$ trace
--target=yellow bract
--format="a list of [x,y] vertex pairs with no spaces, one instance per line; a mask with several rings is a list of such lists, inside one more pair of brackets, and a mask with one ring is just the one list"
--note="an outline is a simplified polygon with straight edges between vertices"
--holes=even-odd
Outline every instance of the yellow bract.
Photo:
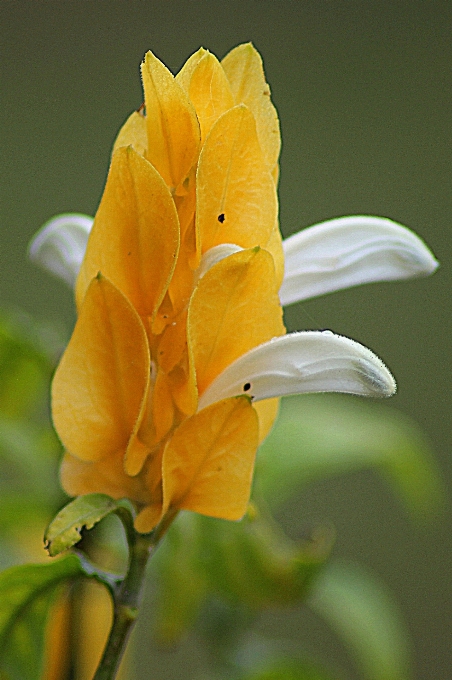
[[258,141],[255,121],[251,111],[242,104],[231,109],[220,117],[211,130],[204,144],[200,155],[197,174],[197,220],[203,252],[221,243],[230,242],[246,248],[265,244],[268,240],[277,218],[277,198],[274,182],[267,167]]
[[266,82],[261,57],[250,42],[239,46],[229,52],[221,63],[229,81],[236,104],[244,103],[252,112],[255,117],[259,141],[270,171],[274,169],[278,162],[281,144],[279,120],[276,110],[271,101],[269,86]]
[[148,144],[147,151],[147,158],[154,166],[168,185],[174,190],[185,179],[196,160],[200,142],[200,135],[199,124],[193,106],[185,93],[168,69],[149,51],[142,66],[142,74],[145,99]]
[[201,141],[204,141],[212,126],[221,115],[234,106],[235,102],[225,73],[215,56],[207,51],[197,62],[193,69],[190,69],[189,78],[188,74],[179,81],[186,90],[189,97],[195,108],[201,131]]
[[268,252],[257,248],[239,252],[224,259],[214,266],[206,273],[193,293],[189,308],[189,339],[192,345],[199,393],[201,394],[217,375],[236,359],[254,347],[284,333],[281,309],[275,285],[274,266],[272,258]]
[[[226,399],[198,411],[198,397],[229,364],[257,345],[285,332],[278,295],[284,269],[275,183],[280,142],[278,120],[270,98],[259,55],[251,45],[241,45],[220,61],[203,48],[191,57],[176,77],[149,51],[142,66],[145,107],[129,116],[116,140],[105,190],[95,220],[76,286],[78,319],[71,339],[54,378],[52,407],[55,426],[66,449],[61,472],[63,486],[72,495],[95,492],[133,499],[137,507],[136,530],[150,532],[168,510],[187,509],[226,519],[238,519],[244,514],[248,501],[256,448],[270,428],[277,412],[277,399],[254,405],[245,396]],[[207,267],[200,269],[201,257],[213,247],[233,243],[241,249]]]
[[117,148],[132,146],[135,151],[142,156],[146,156],[148,143],[147,138],[147,132],[146,119],[144,115],[141,111],[134,111],[129,117],[122,127],[115,141],[113,148],[113,153]]
[[150,355],[144,327],[137,313],[125,296],[106,279],[100,276],[93,279],[86,294],[74,332],[56,372],[52,387],[52,410],[54,424],[66,449],[82,460],[98,461],[118,450],[126,450],[141,418],[150,383]]
[[114,153],[105,190],[94,223],[77,283],[76,293],[79,306],[91,280],[100,271],[107,277],[124,293],[141,316],[152,316],[160,305],[167,289],[175,266],[179,248],[179,222],[173,199],[166,185],[153,166],[131,148],[119,149]]
[[163,456],[163,473],[164,511],[172,506],[230,520],[236,520],[242,517],[246,511],[254,464],[254,459],[258,441],[258,422],[256,413],[246,397],[239,397],[221,401],[204,409],[182,423],[166,446]]

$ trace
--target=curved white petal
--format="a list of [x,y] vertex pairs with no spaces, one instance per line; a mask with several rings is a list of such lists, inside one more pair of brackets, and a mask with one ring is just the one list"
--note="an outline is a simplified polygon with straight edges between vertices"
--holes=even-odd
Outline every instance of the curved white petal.
[[206,274],[209,269],[222,260],[231,255],[243,250],[243,248],[233,243],[224,243],[211,248],[204,253],[197,271],[197,278],[200,279]]
[[275,338],[252,349],[227,367],[209,386],[200,398],[199,409],[224,398],[246,394],[256,401],[273,397],[310,392],[343,392],[366,396],[381,397],[391,396],[396,390],[395,380],[384,364],[371,350],[348,338],[334,334],[330,331],[306,331]]
[[49,220],[35,235],[30,243],[28,252],[31,260],[62,280],[70,286],[73,287],[83,259],[89,234],[93,223],[93,218],[80,214],[63,214]]
[[399,224],[385,218],[366,216],[351,216],[329,220],[310,227],[284,240],[283,245],[285,257],[285,276],[280,292],[281,305],[285,305],[348,287],[371,282],[403,279],[431,274],[437,268],[438,263],[423,241],[413,232]]

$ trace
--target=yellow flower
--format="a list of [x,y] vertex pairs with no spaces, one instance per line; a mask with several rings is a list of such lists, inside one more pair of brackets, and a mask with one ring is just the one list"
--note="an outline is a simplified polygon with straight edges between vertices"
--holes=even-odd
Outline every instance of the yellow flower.
[[[298,271],[299,251],[307,245],[316,252],[318,226],[310,229],[313,237],[288,244],[289,275],[284,278],[284,252],[279,230],[276,187],[280,145],[279,124],[257,51],[249,43],[233,49],[221,63],[209,52],[200,48],[174,77],[151,52],[141,65],[146,107],[130,115],[116,139],[105,190],[92,227],[85,215],[62,216],[45,227],[31,246],[31,254],[71,283],[76,273],[77,324],[53,380],[52,410],[55,427],[66,450],[61,473],[63,486],[70,495],[98,492],[132,499],[139,509],[135,527],[142,532],[150,532],[169,509],[186,509],[225,519],[240,519],[247,507],[257,446],[273,424],[280,395],[306,391],[341,391],[385,397],[396,389],[392,376],[379,359],[359,344],[328,332],[310,332],[285,335],[280,300],[294,301],[304,296],[306,267]],[[427,273],[425,246],[406,229],[380,223],[368,225],[361,260],[380,258],[382,239],[375,241],[373,232],[386,229],[384,243],[397,241],[397,254],[409,243],[419,273]],[[330,266],[327,288],[332,291],[336,274]],[[334,224],[329,239],[339,241]],[[343,286],[361,282],[350,277]],[[402,277],[397,265],[394,277]]]
[[[246,511],[260,426],[265,435],[277,411],[274,404],[262,409],[261,419],[247,396],[221,400],[198,412],[198,397],[227,366],[250,349],[285,332],[278,293],[282,278],[282,249],[277,224],[276,170],[279,148],[278,120],[270,99],[259,56],[251,45],[244,45],[231,52],[222,65],[210,52],[198,50],[175,78],[155,56],[148,52],[142,66],[146,115],[141,111],[131,114],[116,140],[106,186],[92,229],[76,286],[78,322],[55,376],[52,392],[53,421],[67,451],[62,468],[62,483],[71,496],[98,490],[114,496],[128,496],[142,508],[135,524],[140,531],[150,531],[170,506],[232,519],[239,519]],[[236,251],[214,263],[199,277],[204,254],[228,242],[237,245]]]

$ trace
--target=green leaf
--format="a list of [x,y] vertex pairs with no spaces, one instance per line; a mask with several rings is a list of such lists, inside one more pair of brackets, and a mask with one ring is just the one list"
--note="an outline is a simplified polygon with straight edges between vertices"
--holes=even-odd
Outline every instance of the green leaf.
[[151,563],[151,569],[158,584],[157,601],[154,607],[154,624],[158,637],[166,642],[174,642],[193,624],[200,609],[209,597],[219,598],[234,612],[236,628],[238,625],[238,609],[247,609],[249,615],[254,616],[256,612],[266,608],[300,603],[308,594],[311,582],[323,565],[331,550],[332,538],[330,531],[323,532],[302,543],[295,543],[285,536],[271,520],[252,513],[239,522],[233,522],[211,518],[188,512],[182,512],[169,530],[164,542]]
[[260,448],[257,461],[257,489],[261,490],[273,510],[296,494],[308,483],[334,475],[366,468],[376,468],[390,483],[412,513],[420,519],[441,511],[445,498],[444,487],[429,444],[425,436],[416,424],[395,410],[373,402],[368,402],[343,395],[304,395],[283,400],[280,416],[274,429]]
[[44,427],[27,421],[3,418],[0,414],[0,487],[2,496],[14,487],[15,492],[38,493],[43,499],[52,495],[55,500],[55,491],[58,487],[56,475],[58,459],[61,452],[61,447],[50,427]]
[[311,608],[329,623],[348,648],[362,672],[366,680],[406,680],[411,677],[409,660],[410,654],[410,646],[406,629],[394,601],[385,586],[373,575],[363,568],[354,564],[341,562],[329,564],[319,576],[308,603]]
[[254,611],[275,606],[283,606],[299,603],[306,597],[313,579],[328,557],[332,543],[332,533],[320,531],[308,541],[296,543],[290,540],[269,518],[249,515],[238,523],[199,516],[202,560],[207,573],[212,591],[234,604],[247,606]]
[[48,414],[48,391],[51,373],[60,344],[56,339],[55,333],[23,314],[6,314],[0,311],[0,534],[5,540],[17,539],[18,527],[24,536],[40,524],[44,526],[62,501],[63,495],[58,483],[57,467],[62,448],[52,428]]
[[89,530],[110,513],[118,513],[123,521],[126,514],[133,522],[133,507],[126,499],[115,500],[104,494],[95,493],[78,497],[66,505],[51,522],[45,533],[46,548],[51,556],[57,555],[78,543],[81,539],[81,531],[84,527]]
[[24,314],[0,312],[0,412],[9,417],[17,417],[24,416],[29,410],[35,406],[39,398],[43,395],[48,383],[55,358],[61,349],[62,343],[55,330],[36,322]]
[[241,680],[333,680],[332,676],[328,674],[322,669],[315,667],[310,663],[297,660],[281,660],[279,661],[270,663],[267,668],[252,673],[241,678]]
[[46,624],[48,613],[57,589],[62,582],[84,574],[80,561],[76,555],[71,554],[53,562],[35,565],[24,565],[13,567],[0,574],[0,677],[5,677],[9,680],[37,680],[41,678]]

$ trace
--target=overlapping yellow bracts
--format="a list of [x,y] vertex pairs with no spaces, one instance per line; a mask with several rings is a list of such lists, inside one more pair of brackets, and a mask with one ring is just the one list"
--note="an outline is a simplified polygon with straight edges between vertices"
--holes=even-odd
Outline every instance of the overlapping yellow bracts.
[[198,388],[201,394],[218,374],[236,359],[255,346],[284,333],[278,295],[275,289],[273,260],[269,252],[256,248],[241,251],[224,259],[206,273],[193,293],[189,307],[189,339],[192,347],[196,367]]
[[118,450],[125,452],[133,438],[143,416],[150,383],[150,354],[144,327],[137,313],[123,293],[100,274],[90,284],[82,306],[80,315],[70,342],[56,372],[52,388],[52,410],[54,424],[66,449],[76,454],[79,459],[87,461],[98,461],[110,456]]
[[[277,403],[274,399],[254,406],[246,396],[223,400],[198,412],[198,398],[221,371],[253,347],[285,332],[278,297],[283,271],[283,256],[278,225],[276,185],[280,142],[278,121],[258,53],[249,44],[236,47],[221,63],[203,48],[191,57],[176,77],[150,52],[141,65],[146,108],[130,115],[116,139],[106,186],[95,220],[76,287],[78,321],[53,383],[53,421],[66,450],[61,472],[63,485],[71,496],[97,491],[116,497],[127,496],[138,505],[137,530],[149,532],[169,508],[181,508],[228,519],[238,519],[246,511],[256,448],[275,418]],[[221,260],[200,274],[201,257],[211,248],[231,243],[243,249]]]
[[219,117],[234,106],[235,102],[227,77],[222,67],[214,55],[201,48],[198,52],[189,59],[176,78],[176,80],[186,92],[195,108],[200,127],[201,139],[202,143]]
[[179,222],[177,212],[170,191],[154,167],[130,147],[123,147],[114,152],[104,193],[95,218],[95,222],[78,278],[76,289],[77,302],[80,308],[90,282],[99,271],[124,293],[141,317],[152,316],[161,304],[175,267],[179,249]]

